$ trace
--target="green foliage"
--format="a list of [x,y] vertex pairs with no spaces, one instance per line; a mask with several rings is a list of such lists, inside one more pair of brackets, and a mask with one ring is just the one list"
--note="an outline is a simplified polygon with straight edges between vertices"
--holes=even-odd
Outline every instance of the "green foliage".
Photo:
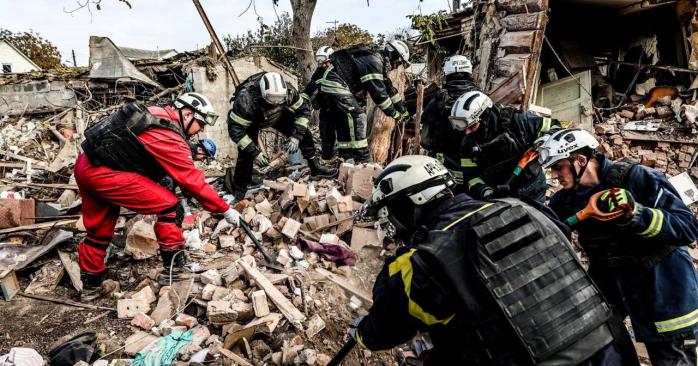
[[[227,50],[232,52],[237,55],[260,55],[291,68],[297,71],[298,65],[298,61],[293,48],[286,48],[293,46],[292,28],[293,24],[290,13],[284,12],[279,17],[273,25],[269,26],[265,24],[261,23],[259,29],[255,31],[249,31],[245,34],[234,36],[230,35],[226,35],[223,40]],[[283,47],[264,47],[266,46],[285,46]]]
[[337,26],[336,31],[334,27],[326,28],[317,32],[311,39],[314,50],[324,45],[327,45],[337,49],[349,47],[358,44],[366,44],[371,45],[375,44],[373,35],[367,31],[354,24],[344,23]]
[[0,38],[9,42],[40,67],[43,69],[51,69],[61,65],[61,55],[57,48],[49,41],[43,38],[37,33],[35,33],[31,30],[27,32],[14,33],[5,29],[0,29]]
[[408,15],[407,18],[411,19],[412,28],[418,30],[426,40],[435,43],[434,38],[436,32],[448,24],[445,21],[447,13],[444,9],[439,12],[427,15]]
[[[95,0],[94,3],[97,10],[101,10],[101,1],[103,0]],[[129,7],[129,9],[132,9],[132,6],[129,0],[119,0],[117,1],[123,3]]]

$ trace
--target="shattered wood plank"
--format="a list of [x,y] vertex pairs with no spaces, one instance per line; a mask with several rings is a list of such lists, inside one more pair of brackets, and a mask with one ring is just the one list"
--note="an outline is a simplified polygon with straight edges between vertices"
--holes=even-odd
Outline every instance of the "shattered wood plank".
[[77,223],[78,219],[73,219],[69,220],[60,220],[29,225],[19,226],[17,227],[4,229],[0,230],[0,234],[5,234],[28,230],[45,229],[45,228],[67,226],[73,226]]
[[14,271],[10,271],[2,277],[0,279],[0,293],[5,301],[10,301],[20,290],[20,286]]
[[245,261],[241,260],[237,260],[239,264],[255,282],[258,286],[266,292],[268,296],[281,312],[295,328],[302,330],[302,323],[306,318],[304,314],[302,313],[257,269],[251,266]]
[[231,350],[242,338],[251,338],[254,334],[261,333],[269,335],[273,333],[281,319],[283,319],[283,315],[276,313],[271,313],[263,317],[251,321],[239,329],[229,332],[224,324],[222,333],[225,337],[224,344],[224,348]]
[[538,30],[542,30],[546,21],[545,16],[546,18],[545,12],[536,12],[538,13],[524,14],[515,14],[506,16],[500,20],[502,27],[509,31]]
[[500,37],[500,42],[499,47],[505,49],[508,54],[527,54],[532,52],[532,50],[536,36],[541,31],[516,31],[514,32],[505,32],[503,36]]
[[11,186],[23,187],[38,188],[61,189],[79,190],[77,184],[63,184],[57,183],[53,184],[31,183],[22,183],[14,182],[6,180],[2,180],[2,183]]
[[25,293],[20,293],[21,296],[38,300],[47,301],[61,304],[89,309],[98,310],[104,310],[115,311],[118,309],[106,307],[87,304],[82,303],[69,300],[47,297],[47,296],[27,294]]
[[32,169],[39,168],[37,169],[48,170],[48,164],[45,162],[40,161],[20,155],[8,151],[2,150],[0,150],[0,155],[2,155],[18,160],[31,163],[32,165]]
[[59,259],[54,259],[43,265],[39,270],[34,273],[34,276],[31,282],[24,291],[24,293],[35,295],[42,294],[48,294],[53,292],[65,273],[64,267]]
[[503,10],[510,14],[526,13],[543,11],[547,9],[548,0],[496,0],[496,6],[497,10]]
[[80,277],[80,270],[79,266],[77,262],[74,258],[75,254],[58,250],[58,254],[60,259],[74,287],[78,292],[82,292],[82,283]]
[[370,307],[373,303],[372,296],[371,294],[363,290],[358,288],[350,283],[349,280],[342,276],[333,273],[324,269],[320,268],[316,268],[316,272],[326,277],[327,279],[336,284],[345,290],[353,294],[365,302],[366,305]]
[[254,366],[253,364],[249,362],[244,358],[224,348],[220,348],[219,352],[237,364],[241,366]]

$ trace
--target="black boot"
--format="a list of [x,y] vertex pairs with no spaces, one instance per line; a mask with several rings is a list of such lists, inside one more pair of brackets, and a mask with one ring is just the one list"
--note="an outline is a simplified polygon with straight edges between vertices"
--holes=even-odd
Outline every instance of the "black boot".
[[310,172],[311,176],[319,178],[332,178],[337,176],[338,172],[337,168],[329,168],[321,164],[318,157],[314,157],[308,160],[308,165],[310,168]]
[[184,249],[174,250],[161,249],[160,250],[161,257],[163,261],[163,271],[162,271],[158,281],[160,285],[167,286],[187,278],[186,272],[184,267],[185,265],[185,258],[186,252]]
[[89,302],[119,290],[119,286],[118,282],[110,280],[103,281],[103,272],[93,273],[81,270],[80,277],[82,284],[82,290],[80,294],[80,298],[81,302]]
[[354,159],[356,164],[367,162],[369,162],[370,158],[369,152],[368,148],[358,148],[360,149],[355,149],[353,152]]

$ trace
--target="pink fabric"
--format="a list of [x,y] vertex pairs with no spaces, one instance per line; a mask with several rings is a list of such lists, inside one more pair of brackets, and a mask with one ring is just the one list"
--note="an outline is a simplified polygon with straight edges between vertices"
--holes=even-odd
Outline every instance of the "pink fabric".
[[338,265],[354,265],[356,262],[356,255],[348,248],[339,244],[332,244],[320,243],[304,239],[301,238],[301,245],[303,249],[307,249],[317,253],[329,260],[334,262]]

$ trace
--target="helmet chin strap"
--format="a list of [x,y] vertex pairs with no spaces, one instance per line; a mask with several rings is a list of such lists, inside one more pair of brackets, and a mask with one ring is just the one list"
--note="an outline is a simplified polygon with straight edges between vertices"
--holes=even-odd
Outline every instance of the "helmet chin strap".
[[185,138],[188,139],[189,139],[190,135],[189,136],[189,131],[191,127],[194,122],[194,119],[192,118],[188,125],[185,128],[184,123],[184,117],[182,112],[182,108],[177,111],[179,112],[180,124],[183,130],[184,130]]
[[573,158],[570,162],[572,166],[575,171],[574,182],[575,187],[579,186],[582,177],[588,165],[588,162],[581,167],[578,172],[577,170],[574,166],[574,161]]

